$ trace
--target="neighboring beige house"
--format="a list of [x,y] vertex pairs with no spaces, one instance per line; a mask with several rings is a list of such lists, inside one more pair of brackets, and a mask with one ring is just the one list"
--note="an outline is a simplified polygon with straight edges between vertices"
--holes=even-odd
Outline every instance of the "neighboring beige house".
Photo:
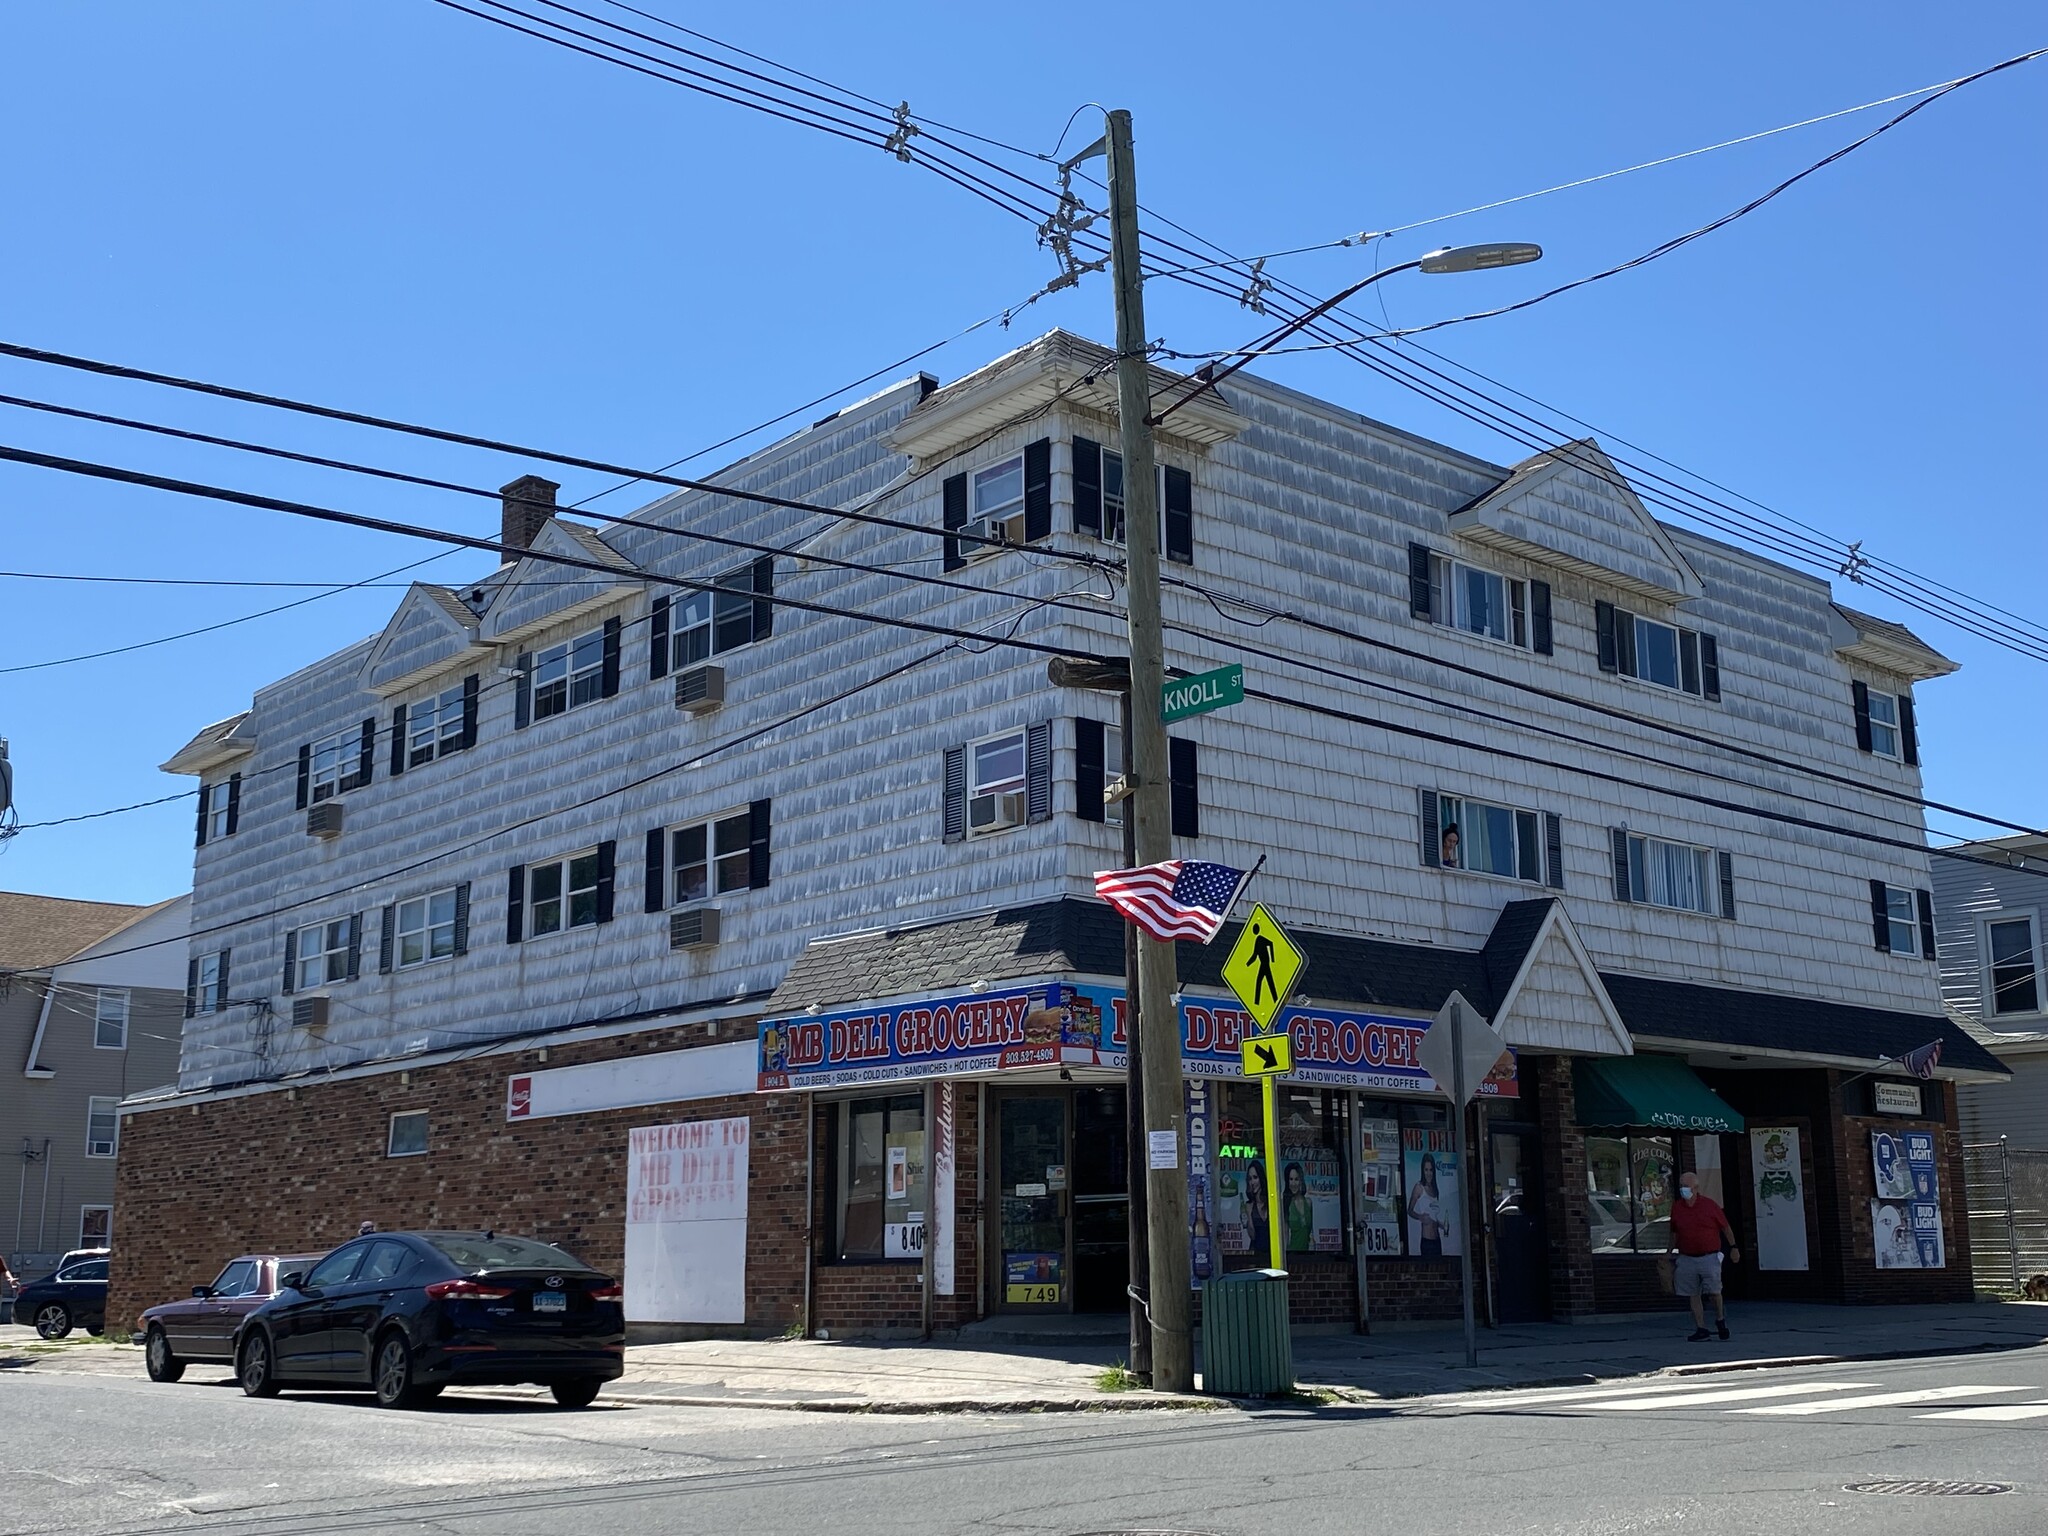
[[24,1280],[47,1272],[68,1248],[106,1243],[111,1226],[120,1101],[130,1094],[176,1081],[190,896],[146,906],[91,902],[0,891],[0,1151],[14,1167],[0,1163],[0,1246],[16,1276]]

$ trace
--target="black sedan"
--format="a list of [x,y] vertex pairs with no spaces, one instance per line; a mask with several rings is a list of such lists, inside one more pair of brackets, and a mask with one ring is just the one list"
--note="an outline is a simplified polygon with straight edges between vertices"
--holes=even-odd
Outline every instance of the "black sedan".
[[386,1408],[424,1405],[449,1385],[545,1384],[563,1407],[584,1407],[623,1370],[624,1321],[621,1286],[557,1247],[520,1237],[484,1232],[430,1232],[365,1234],[310,1266],[281,1276],[278,1294],[243,1321],[236,1338],[237,1375],[246,1394],[271,1397],[284,1387],[369,1388]]
[[104,1330],[110,1261],[104,1256],[77,1259],[48,1276],[22,1286],[13,1303],[14,1322],[33,1326],[42,1338],[52,1340],[63,1338],[77,1325],[96,1335]]

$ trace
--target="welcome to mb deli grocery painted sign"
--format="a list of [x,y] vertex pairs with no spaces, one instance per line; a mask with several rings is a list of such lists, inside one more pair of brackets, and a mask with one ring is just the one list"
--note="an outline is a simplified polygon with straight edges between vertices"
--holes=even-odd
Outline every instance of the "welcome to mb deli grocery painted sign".
[[[1127,1066],[1125,1002],[1121,988],[1033,981],[986,991],[893,1001],[764,1022],[759,1031],[759,1092],[780,1092],[1048,1067],[1094,1066],[1120,1070]],[[1441,1091],[1416,1057],[1429,1020],[1342,1010],[1288,1008],[1279,1017],[1294,1049],[1294,1069],[1285,1080],[1367,1090],[1427,1094]],[[1233,1002],[1183,998],[1180,1007],[1183,1073],[1193,1078],[1234,1078],[1242,1076],[1240,1041],[1254,1031],[1250,1017]],[[1512,1098],[1519,1093],[1511,1055],[1482,1083],[1481,1094]]]

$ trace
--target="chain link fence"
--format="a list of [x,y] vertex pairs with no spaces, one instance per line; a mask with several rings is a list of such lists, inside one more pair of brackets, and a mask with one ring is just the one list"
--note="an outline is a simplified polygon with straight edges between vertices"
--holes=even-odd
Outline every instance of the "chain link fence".
[[2007,1293],[2019,1292],[2029,1277],[2048,1272],[2048,1149],[2017,1148],[2004,1139],[1964,1145],[1967,1199],[1974,1282],[1979,1290]]

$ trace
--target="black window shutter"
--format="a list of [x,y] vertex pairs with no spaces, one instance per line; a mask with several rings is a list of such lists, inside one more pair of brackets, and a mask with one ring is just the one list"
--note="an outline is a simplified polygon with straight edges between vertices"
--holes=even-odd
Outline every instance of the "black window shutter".
[[600,673],[600,697],[609,698],[616,696],[620,687],[621,665],[621,620],[615,616],[605,620],[602,627],[602,655]]
[[765,798],[751,802],[749,809],[750,823],[749,849],[750,865],[749,886],[754,889],[766,888],[770,885],[771,867],[771,801]]
[[203,847],[207,840],[209,816],[213,791],[211,787],[202,783],[198,792],[196,838],[195,847]]
[[1197,744],[1191,740],[1171,738],[1169,744],[1170,828],[1173,836],[1195,837],[1200,835],[1199,776]]
[[1051,464],[1051,443],[1049,439],[1041,439],[1028,443],[1024,451],[1024,536],[1027,543],[1046,538],[1052,531]]
[[1720,900],[1720,915],[1725,919],[1733,920],[1736,916],[1735,886],[1732,854],[1724,850],[1717,853],[1717,860]]
[[1620,672],[1631,677],[1638,676],[1635,624],[1635,616],[1632,612],[1616,608],[1614,612],[1617,665]]
[[186,1018],[192,1018],[197,1010],[197,996],[200,961],[198,957],[193,957],[188,960],[188,972],[184,1012]]
[[1865,753],[1873,753],[1873,744],[1868,687],[1863,681],[1852,681],[1852,705],[1854,716],[1856,742],[1859,750]]
[[350,915],[348,930],[346,978],[352,981],[360,978],[362,924],[362,917],[360,913]]
[[396,903],[384,905],[381,912],[378,960],[378,971],[387,975],[393,971],[395,964],[395,929]]
[[238,830],[240,791],[242,777],[241,773],[233,773],[228,782],[228,800],[226,818],[226,835],[232,835]]
[[1616,610],[1613,604],[1603,600],[1595,602],[1597,650],[1599,669],[1605,672],[1617,672],[1619,668],[1617,636]]
[[943,483],[942,524],[948,532],[942,542],[942,569],[949,571],[962,568],[966,563],[961,551],[959,539],[951,532],[965,526],[968,520],[967,478],[964,473],[946,478]]
[[1554,813],[1544,813],[1545,860],[1545,883],[1548,887],[1559,890],[1565,889],[1561,827],[1561,817]]
[[516,660],[517,679],[515,693],[515,728],[523,729],[531,725],[532,685],[532,675],[533,659],[531,653],[519,653]]
[[[1908,765],[1918,765],[1919,759],[1913,702],[1910,696],[1902,693],[1898,696],[1897,703],[1899,727],[1903,760]],[[232,811],[230,830],[232,832]]]
[[1433,789],[1421,788],[1418,792],[1421,863],[1424,867],[1441,868],[1441,854],[1438,822],[1440,818],[1438,795]]
[[1432,556],[1428,546],[1418,542],[1411,542],[1408,547],[1411,616],[1425,621],[1434,620],[1432,600]]
[[772,635],[775,605],[772,601],[774,586],[774,557],[763,555],[754,562],[752,587],[756,595],[753,607],[753,640],[768,639]]
[[468,674],[463,680],[463,723],[460,741],[462,749],[469,749],[476,745],[478,737],[480,678],[478,674]]
[[1052,806],[1050,722],[1041,721],[1026,727],[1026,779],[1027,823],[1039,823],[1051,819]]
[[650,614],[649,649],[649,680],[658,680],[666,676],[670,665],[670,596],[662,595],[653,599]]
[[1170,561],[1192,565],[1194,561],[1194,546],[1192,500],[1192,478],[1189,471],[1168,465],[1163,472],[1164,496],[1164,555]]
[[1679,637],[1681,689],[1688,694],[1697,695],[1701,692],[1699,638],[1696,632],[1680,628]]
[[1931,962],[1936,961],[1936,936],[1931,891],[1919,888],[1916,892],[1918,920],[1923,958]]
[[1887,886],[1882,880],[1870,880],[1870,889],[1874,944],[1879,951],[1890,952],[1890,930]]
[[596,923],[603,924],[613,920],[615,908],[616,860],[616,840],[605,840],[597,846],[598,869],[595,895]]
[[1721,687],[1717,637],[1711,634],[1701,634],[1700,639],[1700,652],[1702,695],[1706,700],[1719,702],[1721,698]]
[[289,996],[294,992],[296,979],[298,929],[287,930],[285,937],[284,972],[282,990],[283,994]]
[[523,866],[510,866],[508,873],[506,929],[506,940],[508,944],[521,942],[523,935],[523,914],[526,870]]
[[665,828],[653,828],[645,834],[645,846],[643,886],[643,910],[650,913],[662,911],[665,905],[665,875],[667,855],[667,833]]
[[369,785],[373,781],[375,743],[377,723],[374,717],[363,720],[361,727],[357,772],[352,784],[346,787],[357,788]]
[[311,748],[309,744],[304,744],[299,748],[297,770],[296,808],[305,809],[309,802]]
[[402,703],[394,707],[392,725],[392,735],[389,762],[389,774],[395,778],[404,772],[407,762],[407,706]]
[[1632,900],[1631,891],[1629,838],[1626,828],[1610,828],[1614,896],[1617,901],[1628,902]]
[[1554,655],[1551,587],[1548,582],[1533,580],[1529,583],[1530,603],[1531,645],[1535,654]]
[[964,746],[945,750],[942,797],[942,840],[949,843],[963,841],[966,835],[966,754]]
[[470,882],[464,881],[455,886],[455,904],[453,941],[455,955],[466,955],[469,945],[471,890]]
[[1100,536],[1102,524],[1102,447],[1089,439],[1077,437],[1072,440],[1074,496],[1073,512],[1074,532]]
[[215,995],[215,1008],[226,1008],[229,996],[231,948],[225,947],[219,952],[219,967]]
[[1106,775],[1105,726],[1101,721],[1078,717],[1075,721],[1076,744],[1075,809],[1078,819],[1100,823],[1106,820],[1104,794]]

